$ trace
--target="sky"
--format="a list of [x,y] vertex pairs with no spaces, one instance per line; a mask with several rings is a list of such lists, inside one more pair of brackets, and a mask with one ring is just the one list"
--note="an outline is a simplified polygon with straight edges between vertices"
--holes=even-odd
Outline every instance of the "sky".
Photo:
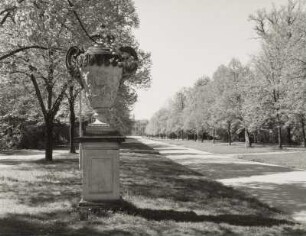
[[140,45],[140,48],[151,53],[152,65],[151,71],[152,79],[151,88],[144,90],[138,90],[138,100],[132,112],[136,119],[149,119],[157,111],[164,106],[175,93],[184,87],[192,87],[196,80],[205,75],[211,77],[214,71],[222,64],[227,65],[232,58],[236,58],[245,64],[250,60],[251,55],[256,53],[259,49],[260,42],[256,37],[254,30],[254,23],[248,20],[250,14],[254,14],[257,10],[262,8],[271,9],[273,5],[277,6],[286,4],[288,0],[174,0],[134,0],[135,5],[140,21],[140,27],[135,30],[135,35]]

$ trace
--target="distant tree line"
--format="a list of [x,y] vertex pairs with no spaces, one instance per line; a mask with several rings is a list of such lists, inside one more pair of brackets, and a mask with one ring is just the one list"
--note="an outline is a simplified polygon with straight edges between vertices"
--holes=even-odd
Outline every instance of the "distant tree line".
[[306,18],[305,5],[300,1],[289,1],[287,5],[268,11],[264,9],[258,11],[249,17],[254,24],[254,29],[261,43],[260,51],[254,55],[248,64],[244,66],[238,59],[232,59],[228,65],[220,65],[216,70],[211,78],[205,76],[197,80],[193,87],[180,89],[172,99],[167,106],[162,108],[154,114],[146,128],[147,135],[171,138],[203,139],[221,139],[231,144],[232,141],[245,141],[246,146],[251,146],[252,142],[262,142],[266,143],[277,142],[280,148],[285,144],[302,144],[306,147],[305,129],[306,115]]

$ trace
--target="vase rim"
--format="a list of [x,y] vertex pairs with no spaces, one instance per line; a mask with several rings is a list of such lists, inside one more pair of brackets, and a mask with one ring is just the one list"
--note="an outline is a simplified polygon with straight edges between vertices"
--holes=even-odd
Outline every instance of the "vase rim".
[[91,54],[109,54],[111,53],[111,49],[106,47],[101,44],[96,44],[92,46],[91,46],[87,49],[86,53]]

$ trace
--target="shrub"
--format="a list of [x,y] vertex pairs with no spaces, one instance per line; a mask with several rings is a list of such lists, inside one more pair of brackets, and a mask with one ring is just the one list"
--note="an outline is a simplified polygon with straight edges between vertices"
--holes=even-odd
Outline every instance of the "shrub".
[[[12,149],[16,148],[33,149],[43,149],[45,146],[44,138],[45,140],[45,124],[41,122],[37,121],[28,120],[22,117],[18,117],[9,115],[7,115],[0,118],[1,123],[0,128],[0,149]],[[69,125],[57,122],[54,124],[53,137],[54,145],[60,145],[67,144],[69,140]]]

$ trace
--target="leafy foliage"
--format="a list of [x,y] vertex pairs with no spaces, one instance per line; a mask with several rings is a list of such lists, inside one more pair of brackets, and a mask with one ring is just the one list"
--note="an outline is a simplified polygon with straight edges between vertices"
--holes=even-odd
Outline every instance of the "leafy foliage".
[[[43,118],[46,125],[46,137],[49,153],[46,152],[46,158],[52,159],[52,131],[55,118],[64,112],[57,113],[62,109],[61,105],[66,93],[72,82],[65,68],[65,54],[70,46],[77,45],[85,48],[91,45],[97,39],[96,35],[100,33],[114,35],[118,45],[129,45],[135,47],[139,53],[140,63],[140,69],[134,77],[126,78],[112,115],[114,123],[118,126],[123,127],[130,124],[129,114],[130,108],[137,98],[136,88],[149,86],[150,80],[150,54],[139,49],[138,44],[132,34],[132,28],[137,27],[139,23],[133,2],[129,0],[96,0],[90,1],[72,0],[61,1],[9,0],[0,2],[0,44],[1,74],[5,81],[18,80],[23,81],[26,85],[36,97],[35,108],[40,107],[40,111],[36,113],[39,118]],[[0,102],[4,103],[8,98],[5,94]],[[3,114],[7,114],[8,110],[0,109]],[[25,109],[27,115],[33,109]]]

